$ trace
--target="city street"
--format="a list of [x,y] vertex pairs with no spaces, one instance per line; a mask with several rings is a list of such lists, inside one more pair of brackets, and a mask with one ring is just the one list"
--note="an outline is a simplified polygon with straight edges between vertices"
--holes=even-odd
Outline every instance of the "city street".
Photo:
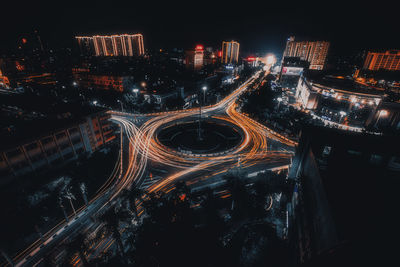
[[[216,154],[193,154],[176,151],[162,145],[157,139],[155,133],[161,127],[169,123],[187,120],[196,120],[199,116],[199,108],[187,110],[147,114],[133,114],[111,111],[113,121],[120,125],[125,138],[121,138],[121,155],[114,172],[95,198],[91,200],[88,207],[81,209],[76,216],[72,216],[69,222],[63,221],[51,231],[45,234],[43,240],[38,240],[28,248],[17,255],[14,259],[18,266],[30,266],[41,261],[53,249],[78,232],[92,230],[100,226],[93,219],[115,203],[122,190],[141,185],[146,181],[146,173],[152,163],[156,163],[166,171],[165,175],[146,187],[147,193],[163,191],[168,192],[172,190],[176,182],[182,180],[192,187],[201,182],[202,186],[208,178],[224,173],[233,167],[248,168],[254,171],[288,165],[293,154],[295,143],[240,113],[236,110],[237,106],[235,101],[261,73],[257,73],[217,104],[202,108],[202,117],[209,117],[227,121],[234,124],[244,132],[241,143],[228,151]],[[93,254],[97,255],[110,247],[111,243],[106,246],[98,245]],[[125,160],[123,148],[129,148],[128,161]],[[109,237],[104,242],[111,242]],[[129,144],[122,144],[128,140]]]

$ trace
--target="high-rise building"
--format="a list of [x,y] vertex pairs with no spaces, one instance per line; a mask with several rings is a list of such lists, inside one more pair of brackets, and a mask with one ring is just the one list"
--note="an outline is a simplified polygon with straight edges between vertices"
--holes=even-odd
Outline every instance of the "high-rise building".
[[234,63],[238,63],[239,55],[239,49],[240,45],[238,42],[231,40],[233,41],[227,42],[223,41],[222,44],[222,53],[221,62],[224,64]]
[[295,89],[298,83],[300,77],[304,69],[307,69],[309,65],[309,62],[302,60],[298,57],[285,57],[282,62],[281,69],[279,77],[279,80],[282,87],[288,88]]
[[112,40],[111,36],[104,36],[102,39],[103,49],[105,57],[106,56],[116,56],[116,53],[114,53],[113,45],[112,44]]
[[191,69],[197,70],[201,69],[203,67],[204,59],[204,47],[201,45],[197,45],[194,50],[190,50],[186,51],[185,63],[188,68],[193,68]]
[[216,63],[218,59],[216,51],[211,47],[206,47],[204,51],[204,65],[214,64]]
[[122,36],[118,35],[112,35],[111,38],[114,55],[115,56],[127,56],[127,54],[124,54],[124,48],[125,48]]
[[103,45],[101,36],[93,36],[93,39],[95,51],[94,55],[99,56],[105,56],[103,48]]
[[328,51],[330,43],[326,41],[295,41],[295,37],[290,37],[287,41],[285,50],[282,58],[289,57],[298,57],[302,60],[307,60],[310,64],[309,69],[320,70],[324,69],[325,64]]
[[363,69],[374,70],[378,70],[382,69],[386,70],[395,71],[400,70],[400,50],[390,50],[392,51],[381,52],[383,53],[375,52],[368,52],[368,53],[364,62],[364,64]]
[[80,37],[76,37],[77,43],[78,41],[78,46],[80,50],[81,55],[93,55],[95,51],[95,49],[93,39],[92,37],[84,36],[78,36]]
[[[296,185],[288,210],[288,219],[289,233],[293,233],[292,242],[297,244],[293,254],[298,256],[299,266],[387,266],[397,259],[397,251],[387,239],[398,235],[397,222],[394,218],[393,212],[397,207],[398,178],[400,174],[400,150],[394,144],[398,144],[398,137],[394,135],[382,135],[348,132],[325,127],[304,125],[289,172],[288,179],[295,181]],[[371,216],[371,207],[375,207],[379,212],[379,216]]]
[[139,56],[144,55],[143,34],[122,34],[120,35],[102,36],[98,35],[90,37],[82,36],[77,36],[78,45],[82,54],[88,55],[103,56]]

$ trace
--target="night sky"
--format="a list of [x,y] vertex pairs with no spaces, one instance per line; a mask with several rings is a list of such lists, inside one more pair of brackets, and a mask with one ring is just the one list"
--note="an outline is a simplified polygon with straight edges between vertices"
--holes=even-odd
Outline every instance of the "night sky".
[[226,2],[187,1],[178,4],[165,1],[161,4],[155,1],[145,1],[141,4],[137,4],[138,1],[111,1],[83,1],[57,1],[42,3],[35,1],[28,1],[24,4],[16,1],[1,16],[2,24],[1,47],[2,51],[15,47],[18,39],[35,29],[39,31],[43,41],[49,47],[71,47],[74,35],[85,34],[131,33],[140,32],[144,34],[145,46],[149,48],[168,48],[177,47],[188,48],[198,44],[220,46],[222,39],[235,39],[241,43],[241,52],[269,52],[282,53],[286,39],[290,34],[298,37],[331,40],[332,52],[338,54],[350,52],[360,48],[400,49],[400,43],[398,11],[394,5],[386,5],[381,0],[373,5],[365,1],[360,4],[349,1],[343,3],[336,1],[322,1],[312,4],[306,4],[302,1],[279,1],[273,2],[261,1],[257,2],[245,1],[238,3],[234,1]]

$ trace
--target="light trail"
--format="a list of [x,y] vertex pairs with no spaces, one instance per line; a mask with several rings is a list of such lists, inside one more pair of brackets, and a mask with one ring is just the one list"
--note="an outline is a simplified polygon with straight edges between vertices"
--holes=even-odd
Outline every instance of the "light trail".
[[[90,202],[89,206],[94,206],[97,200],[104,199],[94,214],[101,212],[114,204],[116,199],[123,189],[128,189],[134,186],[139,186],[143,181],[144,174],[150,161],[176,169],[176,172],[160,180],[147,188],[147,193],[168,192],[173,189],[175,183],[180,180],[186,179],[192,184],[223,173],[237,165],[239,158],[241,168],[247,168],[267,161],[285,164],[291,158],[292,152],[268,151],[268,142],[272,140],[293,148],[296,143],[277,133],[237,111],[237,99],[262,73],[259,71],[230,94],[216,104],[208,106],[202,108],[204,116],[211,116],[215,119],[222,120],[232,124],[241,129],[243,134],[241,143],[227,153],[221,153],[217,155],[190,155],[176,151],[161,144],[157,137],[157,130],[171,123],[188,120],[194,120],[198,118],[199,108],[167,112],[135,115],[118,112],[111,112],[113,121],[120,125],[121,129],[125,134],[129,143],[129,153],[128,162],[122,162],[122,151],[112,175],[98,191],[96,195]],[[14,259],[18,266],[27,265],[26,256],[37,253],[41,243],[39,239],[25,250],[17,255]],[[138,128],[131,119],[140,116],[149,119]],[[62,222],[44,236],[48,239],[57,230],[66,223]],[[140,214],[144,213],[141,203],[137,201],[137,206]],[[98,244],[94,254],[98,255],[103,246]],[[80,261],[75,259],[73,264],[80,265]],[[126,171],[122,172],[123,168],[122,164],[126,165]],[[205,176],[205,172],[214,174]],[[112,245],[108,244],[107,249]],[[83,207],[78,213],[82,212]],[[93,256],[89,253],[88,257]]]

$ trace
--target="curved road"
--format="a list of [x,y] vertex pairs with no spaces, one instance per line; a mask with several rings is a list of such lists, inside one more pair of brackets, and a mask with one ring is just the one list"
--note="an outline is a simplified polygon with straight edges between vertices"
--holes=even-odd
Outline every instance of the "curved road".
[[[240,163],[241,167],[250,169],[256,166],[269,164],[274,167],[288,164],[293,153],[294,142],[280,135],[237,111],[237,98],[248,89],[248,86],[260,76],[262,72],[258,72],[217,104],[202,108],[202,116],[212,117],[217,119],[229,121],[242,129],[244,135],[241,143],[228,153],[196,155],[186,154],[173,150],[162,145],[158,140],[155,134],[158,129],[166,124],[183,120],[198,119],[200,109],[196,108],[186,110],[136,115],[111,111],[113,121],[121,125],[121,130],[126,136],[129,141],[129,156],[127,162],[122,162],[123,139],[121,136],[121,154],[113,172],[108,180],[98,192],[96,196],[92,199],[87,207],[82,207],[78,212],[76,217],[71,215],[69,221],[64,220],[22,252],[18,253],[13,259],[17,266],[30,266],[40,263],[45,255],[76,233],[83,231],[92,231],[100,225],[93,219],[99,214],[115,203],[117,197],[123,189],[140,186],[144,179],[148,164],[153,162],[176,170],[147,188],[148,193],[161,191],[168,192],[173,189],[175,183],[179,180],[185,180],[192,185],[214,176],[225,172]],[[134,121],[145,121],[139,126]],[[79,259],[74,263],[79,266]],[[4,261],[1,266],[8,266]]]

